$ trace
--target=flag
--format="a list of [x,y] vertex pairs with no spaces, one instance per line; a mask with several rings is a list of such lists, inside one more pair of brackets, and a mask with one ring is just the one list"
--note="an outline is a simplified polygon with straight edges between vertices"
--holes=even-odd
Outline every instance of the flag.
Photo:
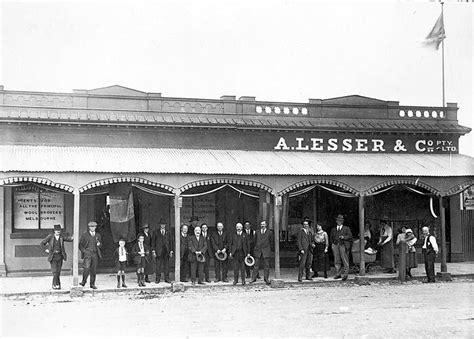
[[442,12],[431,31],[425,39],[425,44],[428,46],[432,46],[436,48],[438,51],[440,43],[446,38],[443,18],[443,14]]
[[114,242],[118,242],[121,237],[127,242],[135,240],[136,236],[135,217],[134,213],[133,192],[130,184],[112,184],[109,189],[110,203],[110,223],[111,231]]

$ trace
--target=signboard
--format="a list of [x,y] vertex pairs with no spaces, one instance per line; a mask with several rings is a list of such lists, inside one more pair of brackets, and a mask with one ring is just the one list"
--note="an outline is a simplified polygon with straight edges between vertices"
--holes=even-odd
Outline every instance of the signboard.
[[462,200],[462,204],[461,205],[463,209],[468,210],[474,210],[474,185],[473,185],[468,188],[460,195]]
[[206,223],[210,227],[215,227],[216,208],[215,201],[215,194],[206,194],[206,195],[190,198],[183,198],[183,205],[181,211],[181,222],[188,224],[193,216],[198,218],[197,225],[201,225],[202,223]]
[[40,192],[14,192],[14,225],[15,229],[52,229],[55,224],[60,224],[64,229],[64,197],[62,193]]
[[381,136],[371,137],[366,135],[362,136],[335,136],[315,135],[313,136],[299,136],[293,137],[281,136],[275,139],[275,144],[272,150],[283,151],[301,151],[322,152],[329,153],[333,152],[352,153],[453,153],[458,153],[458,148],[457,139],[442,138],[434,137],[419,137]]

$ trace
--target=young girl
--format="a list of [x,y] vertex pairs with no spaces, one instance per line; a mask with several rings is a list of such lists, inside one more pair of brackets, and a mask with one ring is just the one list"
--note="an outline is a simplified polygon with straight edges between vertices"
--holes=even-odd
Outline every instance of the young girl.
[[[121,286],[125,288],[127,287],[125,283],[125,269],[127,261],[127,255],[128,255],[127,251],[125,247],[125,240],[120,238],[119,243],[119,247],[117,248],[116,249],[114,253],[115,263],[117,271],[117,288],[120,288]],[[120,284],[120,279],[122,279],[122,284]]]
[[144,275],[146,265],[149,261],[150,249],[148,245],[144,243],[144,235],[139,233],[137,243],[133,246],[132,253],[134,257],[135,262],[137,265],[137,270],[138,286],[143,287],[145,286],[145,273]]

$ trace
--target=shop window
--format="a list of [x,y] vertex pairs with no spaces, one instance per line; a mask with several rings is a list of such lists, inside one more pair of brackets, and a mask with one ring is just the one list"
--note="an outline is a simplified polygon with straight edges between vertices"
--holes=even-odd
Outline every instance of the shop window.
[[55,224],[60,224],[64,228],[64,193],[54,192],[42,188],[36,185],[31,184],[13,188],[13,197],[12,201],[13,205],[13,227],[14,231],[20,231],[47,230],[53,229]]

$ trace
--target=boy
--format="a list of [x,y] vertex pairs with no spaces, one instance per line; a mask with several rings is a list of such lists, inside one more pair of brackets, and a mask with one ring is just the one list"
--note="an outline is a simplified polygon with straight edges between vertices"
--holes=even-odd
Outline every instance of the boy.
[[[125,247],[125,240],[120,238],[119,243],[119,247],[117,248],[116,249],[114,253],[115,263],[117,271],[117,288],[120,288],[121,286],[125,288],[127,287],[125,283],[125,269],[127,261],[127,255],[128,255],[127,251]],[[119,283],[122,278],[122,284]]]

